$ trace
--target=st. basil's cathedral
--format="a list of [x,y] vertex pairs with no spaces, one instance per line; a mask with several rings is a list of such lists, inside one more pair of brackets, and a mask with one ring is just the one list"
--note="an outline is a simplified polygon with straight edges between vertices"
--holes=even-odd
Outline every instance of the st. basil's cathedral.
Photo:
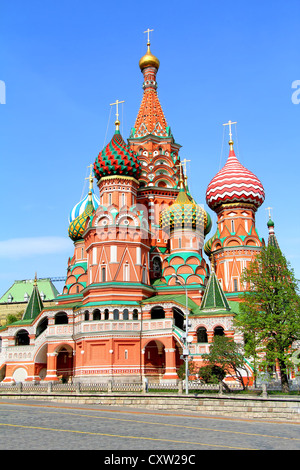
[[[69,380],[81,382],[106,382],[110,380],[129,382],[139,382],[145,378],[158,382],[173,382],[178,380],[178,371],[187,353],[196,366],[200,366],[202,355],[208,352],[215,335],[224,335],[241,344],[244,339],[234,330],[233,319],[238,310],[244,287],[240,279],[242,273],[265,243],[256,230],[255,215],[265,198],[263,185],[255,175],[241,164],[235,154],[229,120],[229,154],[225,165],[210,181],[206,190],[206,204],[217,215],[217,228],[213,229],[210,215],[194,199],[189,189],[186,171],[186,160],[181,161],[179,153],[181,147],[175,140],[161,106],[157,92],[157,73],[161,62],[151,53],[148,38],[147,53],[138,61],[143,77],[143,96],[136,120],[126,143],[121,134],[118,109],[121,101],[116,101],[115,131],[109,143],[100,152],[91,166],[88,194],[70,211],[68,234],[74,244],[74,251],[68,262],[66,279],[62,294],[58,295],[53,306],[44,307],[36,282],[22,319],[1,329],[0,377],[4,382]],[[277,243],[271,218],[269,222],[269,243]],[[249,364],[249,377],[253,373]],[[98,189],[94,191],[95,181]]]

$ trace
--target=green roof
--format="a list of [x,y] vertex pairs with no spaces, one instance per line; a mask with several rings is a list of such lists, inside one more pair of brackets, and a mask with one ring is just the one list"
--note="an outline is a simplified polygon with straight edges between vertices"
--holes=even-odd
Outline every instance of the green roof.
[[38,288],[37,283],[33,286],[33,290],[22,319],[23,320],[34,320],[39,314],[43,308],[43,304],[40,296]]
[[[184,294],[180,294],[176,295],[172,294],[167,295],[157,295],[149,298],[142,301],[143,304],[152,303],[169,302],[173,302],[177,303],[181,305],[185,308],[186,306],[186,295]],[[199,307],[198,306],[193,300],[188,297],[188,308],[193,311],[197,309]]]
[[230,307],[227,300],[220,283],[217,278],[214,270],[212,270],[201,302],[200,310],[210,311],[213,310],[225,310],[229,311]]
[[[34,284],[34,279],[30,279],[28,280],[17,280],[5,293],[0,299],[0,303],[18,303],[27,302],[25,295],[27,294],[29,299],[32,293]],[[49,301],[55,299],[59,292],[53,284],[50,278],[46,278],[42,279],[38,279],[37,283],[40,294],[44,301]]]

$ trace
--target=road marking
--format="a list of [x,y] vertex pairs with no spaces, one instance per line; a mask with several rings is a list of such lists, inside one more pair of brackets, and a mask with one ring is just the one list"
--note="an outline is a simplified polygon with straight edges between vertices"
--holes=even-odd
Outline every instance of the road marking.
[[[260,437],[278,439],[290,440],[296,441],[300,441],[300,438],[289,437],[263,434],[229,430],[218,429],[206,427],[192,426],[177,424],[139,420],[122,418],[118,418],[106,416],[98,416],[86,414],[77,413],[69,411],[57,411],[53,410],[49,411],[45,410],[39,410],[40,413],[54,413],[77,416],[88,418],[117,421],[128,422],[143,424],[159,426],[172,427],[176,427],[195,430],[234,434],[240,435]],[[106,412],[106,410],[99,410],[95,409],[96,412]],[[21,411],[12,409],[9,411],[16,411],[20,412]],[[30,404],[25,406],[31,406]],[[63,406],[62,409],[66,409]],[[173,416],[172,414],[167,416]]]
[[114,437],[128,439],[146,440],[164,442],[195,445],[213,447],[230,449],[241,450],[259,450],[259,449],[239,447],[233,446],[219,445],[203,443],[193,441],[177,440],[158,438],[145,437],[113,434],[95,432],[63,429],[48,428],[35,426],[30,426],[20,425],[14,424],[0,423],[0,426],[5,426],[10,427],[27,429],[43,431],[62,432],[69,433],[82,434],[99,436]]

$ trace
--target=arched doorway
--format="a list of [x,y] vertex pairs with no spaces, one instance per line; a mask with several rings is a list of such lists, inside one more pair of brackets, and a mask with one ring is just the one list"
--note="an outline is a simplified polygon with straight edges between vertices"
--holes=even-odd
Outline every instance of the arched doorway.
[[158,340],[153,340],[148,342],[144,349],[144,371],[145,375],[152,378],[152,380],[158,380],[162,377],[165,372],[165,348],[163,343]]
[[73,350],[71,346],[67,345],[61,345],[57,351],[57,376],[63,380],[64,381],[68,381],[73,375]]

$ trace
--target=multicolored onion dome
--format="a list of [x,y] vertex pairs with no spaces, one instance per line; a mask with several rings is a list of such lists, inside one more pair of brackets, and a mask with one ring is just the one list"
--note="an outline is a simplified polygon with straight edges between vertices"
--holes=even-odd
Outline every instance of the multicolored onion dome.
[[94,164],[94,174],[98,181],[103,177],[113,175],[117,175],[130,176],[139,179],[141,172],[141,165],[137,156],[124,141],[118,129],[116,130],[114,135],[110,142],[106,146],[99,154]]
[[[87,194],[81,201],[77,203],[71,211],[69,215],[69,224],[73,221],[80,215],[84,212],[88,204],[89,200],[89,194]],[[92,201],[95,211],[100,204],[100,199],[97,197],[92,188]]]
[[218,172],[208,185],[206,193],[206,200],[209,207],[214,210],[223,203],[249,203],[255,206],[256,209],[264,202],[265,196],[263,185],[255,175],[241,164],[237,158],[233,149],[233,142],[230,140],[230,152],[226,163],[222,169]]
[[88,217],[89,217],[93,214],[95,210],[93,202],[90,195],[89,200],[83,213],[82,213],[78,216],[71,222],[69,226],[68,233],[69,237],[74,241],[78,241],[78,240],[82,239],[83,234],[85,231],[86,222]]
[[203,230],[204,236],[210,231],[212,223],[209,214],[200,206],[196,204],[194,200],[188,197],[184,188],[181,188],[175,201],[171,206],[163,210],[160,215],[160,227],[168,233],[177,229],[181,230],[188,229],[196,230],[200,231]]

